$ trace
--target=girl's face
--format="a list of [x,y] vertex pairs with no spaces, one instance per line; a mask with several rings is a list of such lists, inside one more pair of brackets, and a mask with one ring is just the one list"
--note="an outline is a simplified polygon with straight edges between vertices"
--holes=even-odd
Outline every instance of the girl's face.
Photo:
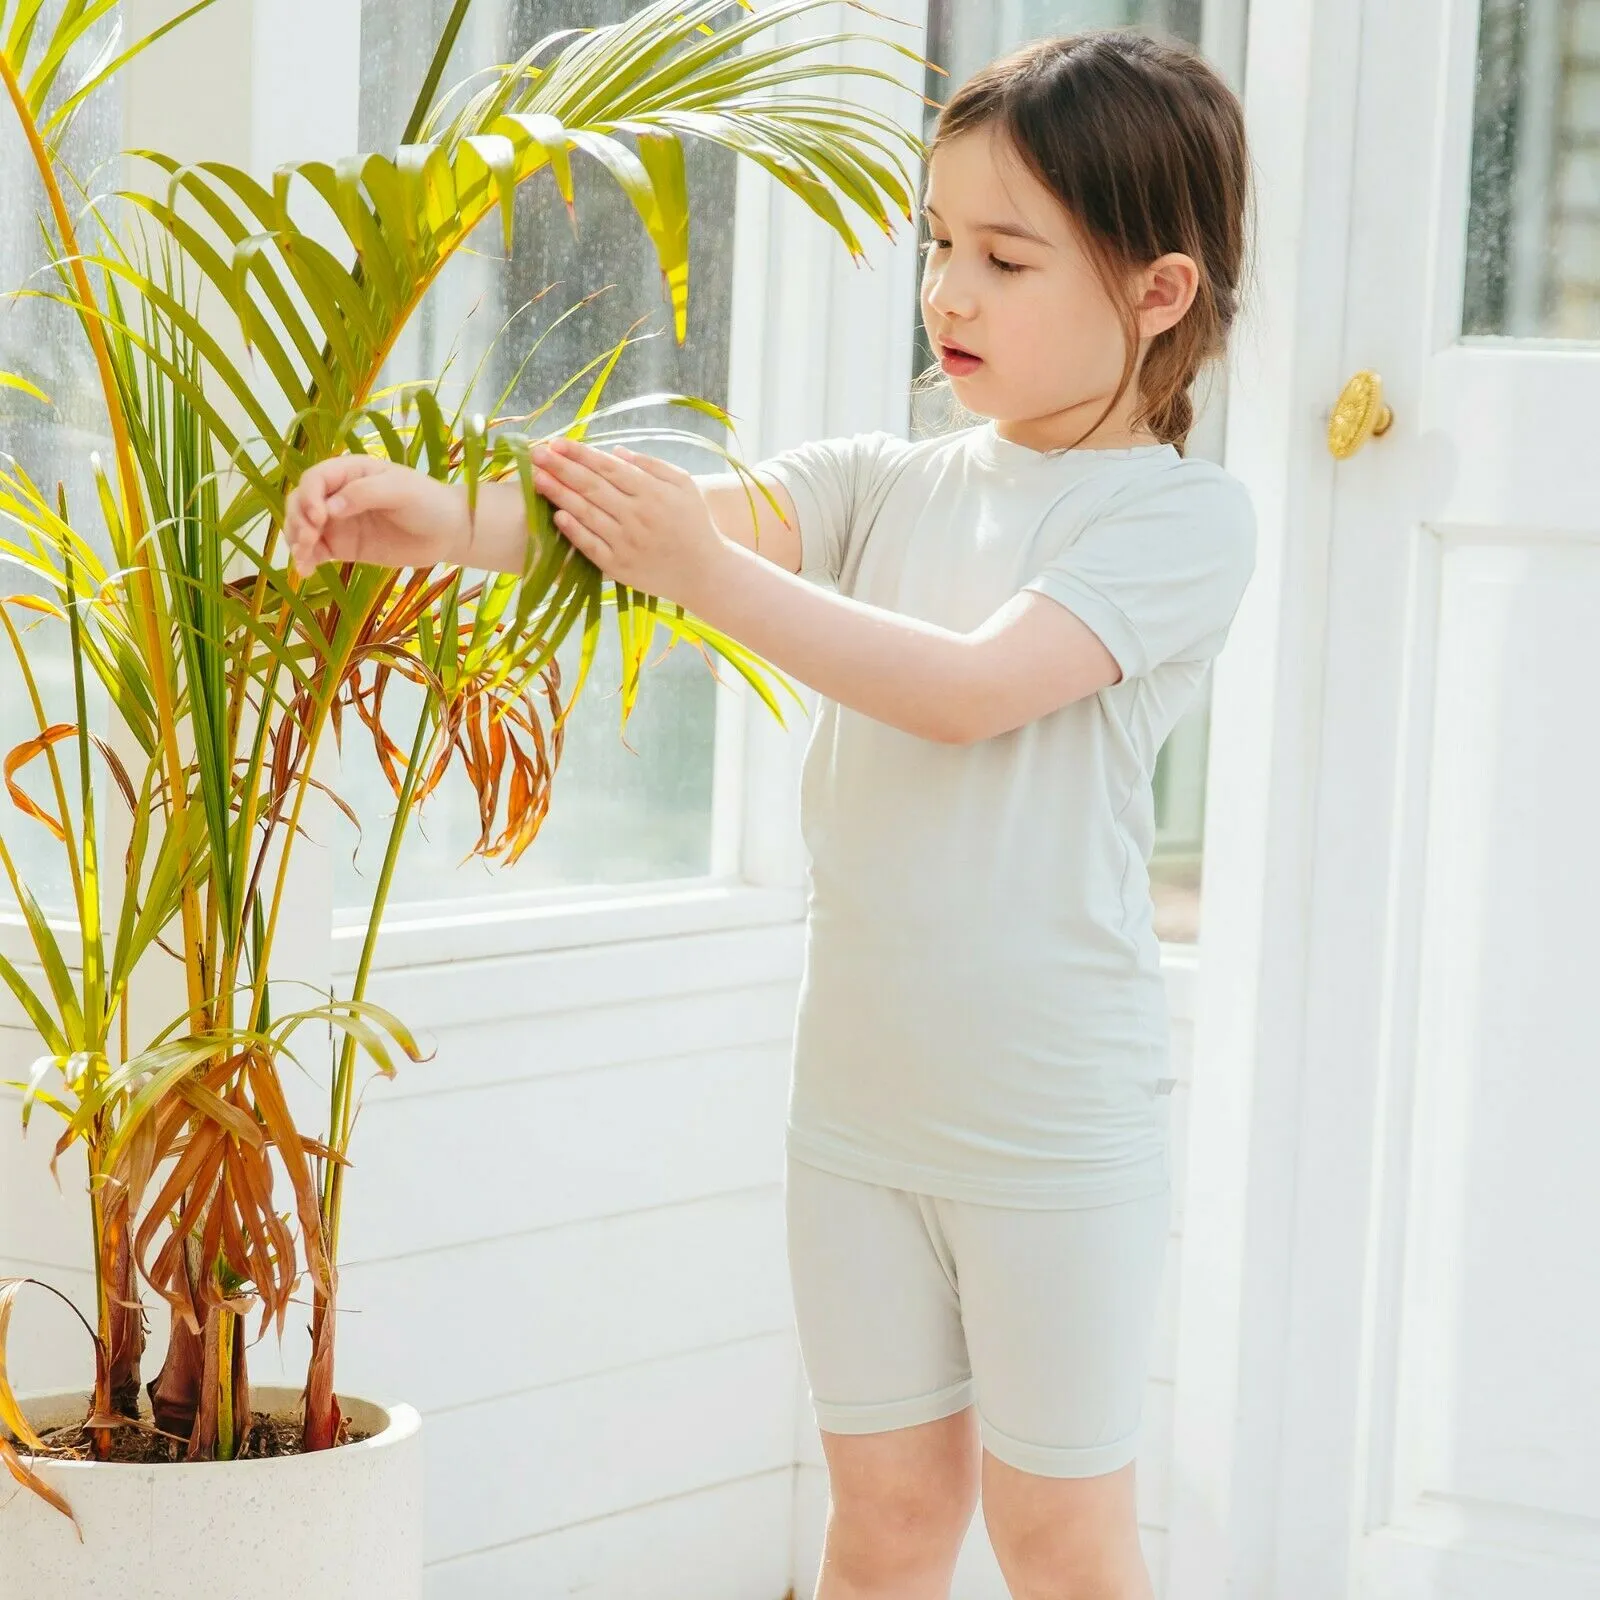
[[[1136,381],[1093,436],[1082,438],[1116,392],[1127,359],[1124,316],[1108,293],[1067,211],[1021,160],[1002,131],[983,127],[939,145],[930,162],[925,202],[929,235],[921,298],[925,330],[959,401],[968,411],[995,419],[1000,436],[1041,451],[1079,443],[1109,448],[1150,442],[1150,435],[1129,425],[1137,402]],[[1177,323],[1192,302],[1199,275],[1191,258],[1173,253],[1139,271],[1130,285],[1141,344]]]

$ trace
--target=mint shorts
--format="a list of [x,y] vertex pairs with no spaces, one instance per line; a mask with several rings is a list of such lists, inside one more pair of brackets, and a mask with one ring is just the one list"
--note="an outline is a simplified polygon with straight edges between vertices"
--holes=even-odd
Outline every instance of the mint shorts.
[[1025,1472],[1052,1477],[1089,1477],[1117,1470],[1135,1458],[1170,1225],[1170,1192],[1099,1206],[1055,1210],[1015,1209],[913,1193],[828,1173],[789,1155],[786,1202],[789,1259],[800,1344],[817,1424],[826,1433],[865,1434],[916,1426],[977,1406],[983,1445],[996,1458]]

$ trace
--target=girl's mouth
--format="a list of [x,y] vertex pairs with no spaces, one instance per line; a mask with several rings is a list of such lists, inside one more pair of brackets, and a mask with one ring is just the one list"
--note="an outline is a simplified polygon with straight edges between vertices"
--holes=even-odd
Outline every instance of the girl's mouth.
[[940,364],[943,371],[953,377],[970,375],[982,365],[981,358],[956,346],[943,342],[940,346]]

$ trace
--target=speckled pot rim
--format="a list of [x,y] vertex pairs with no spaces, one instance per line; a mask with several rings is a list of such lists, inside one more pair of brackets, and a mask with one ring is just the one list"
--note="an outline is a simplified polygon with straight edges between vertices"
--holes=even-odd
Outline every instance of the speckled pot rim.
[[[74,1461],[33,1454],[19,1444],[18,1451],[26,1463],[51,1472],[115,1473],[124,1470],[199,1473],[290,1472],[307,1463],[320,1464],[352,1452],[367,1452],[396,1447],[420,1432],[421,1418],[415,1407],[405,1403],[382,1404],[340,1393],[339,1403],[354,1427],[370,1431],[371,1437],[326,1451],[231,1461],[161,1463]],[[89,1412],[91,1392],[69,1389],[18,1395],[22,1411],[37,1432],[82,1420]],[[252,1409],[280,1416],[299,1414],[301,1391],[287,1386],[251,1384]],[[148,1400],[141,1394],[140,1413],[149,1419]],[[11,1433],[0,1425],[0,1433],[15,1444]]]

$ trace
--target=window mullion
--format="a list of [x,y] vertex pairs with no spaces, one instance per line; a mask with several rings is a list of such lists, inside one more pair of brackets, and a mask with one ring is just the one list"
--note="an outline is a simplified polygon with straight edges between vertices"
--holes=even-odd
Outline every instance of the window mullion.
[[[798,201],[751,167],[740,175],[730,407],[740,422],[739,445],[751,461],[812,439],[882,429],[904,434],[909,424],[910,311],[916,300],[916,229],[901,222],[891,242],[858,215],[867,263],[851,262],[834,235]],[[799,775],[815,697],[807,693],[805,712],[784,697],[787,728],[781,728],[753,694],[744,696],[741,875],[749,884],[798,887],[805,875],[798,816]],[[914,119],[922,73],[903,57],[897,59],[905,90],[860,79],[841,80],[831,91],[853,97],[869,94],[884,112],[904,120]],[[795,21],[789,30],[857,32],[861,23],[841,5]],[[882,45],[858,40],[840,58],[884,67],[888,54]],[[893,29],[894,36],[920,49],[926,6],[922,6],[916,31]]]

